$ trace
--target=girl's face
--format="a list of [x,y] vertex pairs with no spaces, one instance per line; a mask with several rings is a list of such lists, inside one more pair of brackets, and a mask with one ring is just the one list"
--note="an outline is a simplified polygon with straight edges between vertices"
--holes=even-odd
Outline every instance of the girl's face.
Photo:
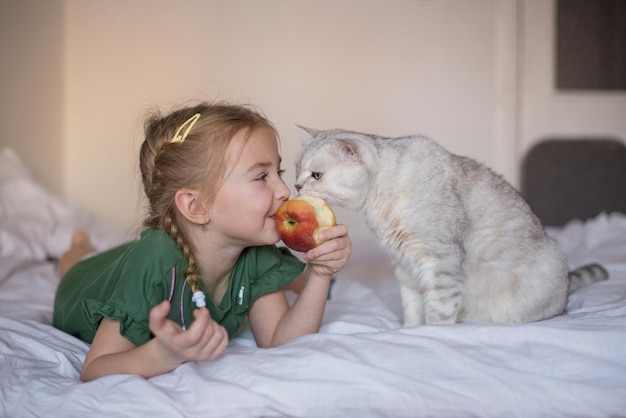
[[280,158],[276,136],[272,130],[266,127],[261,127],[251,132],[244,146],[246,130],[239,131],[230,142],[227,154],[230,160],[227,169],[227,176],[223,184],[217,192],[210,210],[210,221],[209,226],[225,244],[245,247],[259,245],[275,244],[280,239],[276,229],[274,216],[279,206],[289,198],[290,191],[281,178]]

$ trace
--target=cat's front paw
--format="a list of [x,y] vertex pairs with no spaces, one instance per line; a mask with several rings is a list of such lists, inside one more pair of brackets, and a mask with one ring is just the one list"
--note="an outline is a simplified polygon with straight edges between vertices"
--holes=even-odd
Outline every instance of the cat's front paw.
[[424,325],[422,318],[418,318],[408,317],[405,316],[403,327],[406,328]]

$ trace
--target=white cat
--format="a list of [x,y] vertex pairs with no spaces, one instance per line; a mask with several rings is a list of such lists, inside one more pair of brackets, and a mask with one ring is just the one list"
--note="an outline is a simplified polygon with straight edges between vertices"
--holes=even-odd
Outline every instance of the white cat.
[[607,278],[606,271],[599,265],[588,266],[568,275],[566,259],[553,240],[546,235],[542,226],[520,194],[501,177],[472,159],[451,154],[434,141],[422,136],[386,138],[343,130],[318,131],[302,127],[303,145],[296,167],[296,188],[300,193],[320,196],[330,203],[364,213],[370,228],[392,254],[396,276],[400,283],[405,326],[471,321],[504,323],[537,321],[562,313],[565,307],[571,280],[571,291],[587,283]]

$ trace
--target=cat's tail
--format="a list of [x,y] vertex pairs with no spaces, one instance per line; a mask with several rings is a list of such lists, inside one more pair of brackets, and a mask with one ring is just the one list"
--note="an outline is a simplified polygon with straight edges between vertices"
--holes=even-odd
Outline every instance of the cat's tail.
[[578,289],[582,287],[593,283],[599,281],[605,280],[609,278],[609,274],[605,268],[599,264],[595,263],[591,263],[580,267],[572,271],[570,271],[568,275],[569,279],[569,289],[568,294],[571,294]]

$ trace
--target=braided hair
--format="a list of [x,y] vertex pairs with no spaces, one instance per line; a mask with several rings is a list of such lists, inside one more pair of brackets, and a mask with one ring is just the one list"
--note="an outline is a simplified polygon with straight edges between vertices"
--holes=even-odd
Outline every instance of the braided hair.
[[[211,204],[217,191],[226,177],[227,163],[226,152],[231,139],[242,129],[246,129],[248,134],[258,127],[264,126],[276,131],[271,122],[250,106],[234,105],[219,103],[203,103],[175,110],[164,116],[156,110],[146,116],[144,125],[145,139],[141,146],[139,162],[143,185],[148,205],[148,213],[143,223],[146,228],[165,230],[176,243],[183,253],[189,264],[184,273],[187,282],[193,293],[200,291],[201,279],[192,244],[187,238],[183,229],[179,227],[181,216],[175,205],[175,193],[181,189],[194,189],[199,191],[207,205]],[[171,142],[178,130],[191,118],[199,113],[199,117],[182,141]]]

